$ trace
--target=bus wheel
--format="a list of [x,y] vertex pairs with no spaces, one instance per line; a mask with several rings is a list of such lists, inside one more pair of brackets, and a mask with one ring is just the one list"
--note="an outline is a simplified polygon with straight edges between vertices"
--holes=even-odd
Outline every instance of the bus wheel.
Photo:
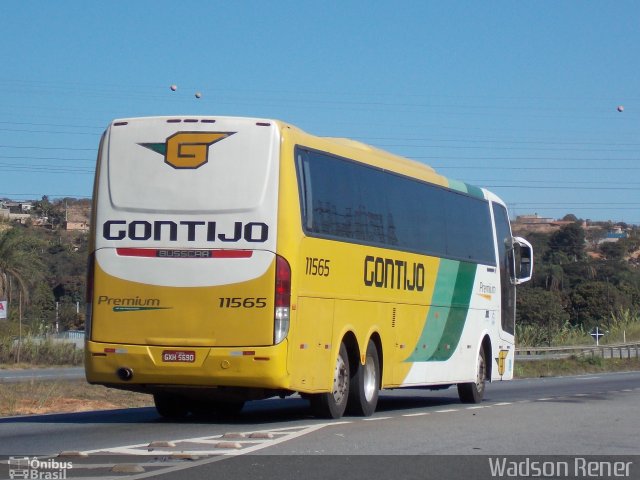
[[184,399],[173,395],[165,394],[154,394],[154,401],[156,409],[160,416],[169,419],[181,419],[186,417],[189,412],[188,407]]
[[341,343],[334,370],[334,375],[332,388],[331,392],[311,395],[310,399],[311,403],[311,407],[315,416],[323,418],[339,418],[344,414],[349,396],[349,386],[350,380],[348,356],[346,346]]
[[349,393],[349,402],[348,406],[349,412],[358,415],[369,416],[374,413],[377,405],[380,382],[380,365],[378,353],[375,343],[371,340],[369,340],[366,353],[365,364],[359,365],[357,371],[351,379]]
[[477,381],[469,383],[461,383],[457,385],[459,398],[462,403],[479,403],[482,401],[484,393],[486,381],[486,365],[484,349],[482,347],[478,356],[476,380]]

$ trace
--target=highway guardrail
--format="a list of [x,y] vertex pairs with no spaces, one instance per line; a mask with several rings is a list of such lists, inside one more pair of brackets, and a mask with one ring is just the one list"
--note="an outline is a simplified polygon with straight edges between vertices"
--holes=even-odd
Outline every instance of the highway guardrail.
[[555,358],[565,358],[573,356],[580,357],[624,358],[640,358],[640,342],[630,342],[632,343],[609,344],[605,345],[573,346],[537,347],[517,347],[515,352],[517,360],[537,360]]

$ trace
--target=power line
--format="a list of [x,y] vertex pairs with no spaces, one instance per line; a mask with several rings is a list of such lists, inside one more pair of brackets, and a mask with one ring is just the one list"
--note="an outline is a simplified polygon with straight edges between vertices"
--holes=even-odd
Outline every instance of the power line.
[[433,169],[448,170],[454,169],[475,170],[533,170],[533,171],[537,170],[542,171],[551,170],[558,171],[556,170],[599,171],[603,172],[612,170],[617,171],[629,171],[640,170],[640,167],[612,167],[608,166],[596,167],[511,167],[489,166],[476,166],[478,165],[456,166],[432,165]]
[[0,148],[8,148],[25,149],[48,150],[57,150],[80,151],[90,151],[97,152],[97,146],[94,148],[89,148],[67,147],[60,147],[42,146],[6,145],[0,145]]
[[41,133],[61,135],[89,135],[98,137],[102,134],[93,132],[68,132],[62,131],[40,130],[21,129],[5,128],[0,128],[0,131],[14,132],[27,133]]
[[0,124],[13,125],[41,126],[53,127],[72,128],[90,128],[104,130],[104,127],[92,127],[88,125],[80,125],[58,124],[26,122],[4,121],[0,121]]
[[[517,180],[516,182],[519,184],[536,183],[543,183],[547,185],[555,185],[562,186],[578,184],[579,185],[594,184],[599,186],[608,185],[618,186],[621,185],[629,185],[640,186],[640,183],[632,182],[612,182],[590,181],[573,181],[569,180],[565,181],[532,180],[531,180]],[[465,183],[480,184],[503,182],[505,180],[469,180]]]
[[[390,144],[376,145],[376,147],[385,149],[390,148],[431,148],[454,149],[471,149],[512,150],[521,150],[526,149],[522,147],[484,146],[446,145],[439,145],[435,144],[431,145]],[[562,151],[585,152],[617,152],[626,153],[633,152],[636,150],[621,150],[609,149],[587,148],[551,148],[527,147],[526,150],[535,151]]]
[[74,158],[52,157],[41,157],[19,156],[0,156],[0,159],[7,159],[30,160],[44,160],[67,161],[75,161],[90,162],[95,163],[95,159],[86,159]]
[[59,194],[41,193],[43,192],[37,193],[8,193],[0,192],[0,195],[8,197],[33,197],[31,196],[39,197],[46,196],[50,198],[92,198],[91,196],[75,194]]
[[[491,188],[508,188],[531,189],[541,189],[562,190],[566,190],[566,187],[558,186],[542,186],[520,185],[486,185],[486,187]],[[572,186],[571,189],[574,190],[611,190],[615,191],[624,190],[631,190],[638,191],[637,187],[592,187]]]
[[[535,145],[581,145],[604,146],[612,145],[615,146],[630,146],[639,147],[640,143],[595,142],[573,141],[569,142],[565,141],[521,140],[476,139],[467,139],[469,138],[451,139],[423,138],[408,138],[386,137],[354,137],[354,139],[373,140],[421,142],[450,142],[473,143],[489,143]],[[421,146],[419,145],[397,145],[400,146]]]
[[[521,205],[583,205],[602,205],[602,202],[515,202],[510,204],[510,206]],[[640,202],[607,202],[607,205],[640,205]]]
[[441,155],[437,156],[412,156],[410,158],[418,160],[426,159],[431,160],[486,160],[509,161],[518,160],[541,161],[576,161],[580,162],[591,161],[607,162],[616,161],[632,161],[636,162],[640,161],[640,157],[636,158],[613,158],[609,157],[605,158],[599,157],[600,158],[568,157],[530,157],[514,156],[506,157],[484,156],[473,156],[469,157],[465,156],[445,156]]

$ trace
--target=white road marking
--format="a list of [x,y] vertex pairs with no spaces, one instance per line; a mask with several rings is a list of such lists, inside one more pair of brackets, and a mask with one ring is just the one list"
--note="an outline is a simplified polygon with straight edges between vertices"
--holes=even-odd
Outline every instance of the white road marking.
[[[131,445],[117,446],[84,451],[79,453],[91,456],[97,460],[106,455],[124,455],[131,456],[131,462],[148,469],[146,472],[126,477],[130,479],[140,479],[173,472],[247,454],[307,435],[326,427],[353,423],[349,421],[339,421],[308,425],[244,432],[244,438],[239,438],[232,443],[237,445],[241,448],[215,448],[216,444],[225,445],[231,442],[225,442],[224,434],[209,436],[187,438],[167,441],[162,444],[176,446],[149,447],[149,442]],[[74,469],[85,469],[89,470],[99,465],[104,468],[114,467],[113,463],[101,464],[86,464],[80,463],[74,463]],[[158,456],[165,456],[167,460],[160,464],[156,462],[148,462],[145,458]],[[392,417],[376,417],[376,419],[384,419]],[[184,458],[193,457],[187,462]],[[254,438],[263,435],[265,438]]]

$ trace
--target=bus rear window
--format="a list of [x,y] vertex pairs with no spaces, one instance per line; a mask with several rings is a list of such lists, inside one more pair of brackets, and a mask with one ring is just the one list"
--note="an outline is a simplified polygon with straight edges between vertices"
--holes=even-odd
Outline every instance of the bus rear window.
[[[114,208],[133,211],[166,212],[235,212],[252,210],[261,204],[269,184],[275,184],[274,151],[274,129],[265,127],[215,124],[215,128],[209,125],[199,126],[200,131],[191,132],[177,130],[181,125],[169,124],[163,121],[156,124],[150,122],[139,125],[133,120],[123,127],[112,129],[107,150],[109,193]],[[177,149],[176,159],[168,158],[171,145]],[[184,137],[184,142],[177,145],[169,144]],[[202,138],[202,143],[198,143],[198,138]]]

